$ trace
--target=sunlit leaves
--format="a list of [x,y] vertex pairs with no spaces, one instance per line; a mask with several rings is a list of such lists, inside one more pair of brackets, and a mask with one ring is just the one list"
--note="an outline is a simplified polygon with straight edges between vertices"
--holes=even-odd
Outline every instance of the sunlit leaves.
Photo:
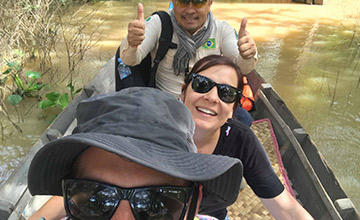
[[19,104],[22,100],[23,99],[20,95],[14,94],[13,94],[8,97],[8,101],[10,104],[15,106],[15,105]]
[[32,79],[39,79],[41,77],[41,73],[38,72],[28,71],[24,74],[27,76]]
[[46,94],[46,98],[48,98],[44,100],[39,103],[39,108],[44,109],[52,107],[59,107],[64,110],[69,103],[69,101],[68,94],[66,93],[60,96],[61,95],[57,92],[54,92]]

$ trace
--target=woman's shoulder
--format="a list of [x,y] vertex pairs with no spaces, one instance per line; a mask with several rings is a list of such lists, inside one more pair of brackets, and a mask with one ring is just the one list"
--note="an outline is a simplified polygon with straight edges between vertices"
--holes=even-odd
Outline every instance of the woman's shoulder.
[[251,144],[252,145],[258,143],[257,138],[256,136],[249,126],[248,126],[236,119],[228,119],[228,121],[223,125],[222,129],[222,133],[223,141],[234,143],[236,142],[238,146],[239,145],[247,145]]
[[256,136],[249,127],[236,119],[229,119],[223,126],[221,130],[221,134],[219,139],[218,144],[214,152],[216,154],[220,154],[238,158],[242,160],[245,159],[251,155],[253,151],[257,151],[258,146],[258,142]]

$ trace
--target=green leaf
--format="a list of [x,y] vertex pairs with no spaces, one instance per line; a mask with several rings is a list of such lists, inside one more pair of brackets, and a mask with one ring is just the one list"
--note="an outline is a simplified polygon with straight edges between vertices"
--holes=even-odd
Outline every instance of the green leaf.
[[36,84],[31,87],[27,87],[24,89],[24,93],[30,93],[37,90],[37,88]]
[[74,87],[71,82],[67,85],[69,91],[73,91],[74,89]]
[[45,95],[48,100],[55,102],[59,99],[60,95],[58,92],[51,92],[53,93],[48,93]]
[[82,88],[81,88],[77,90],[76,90],[74,94],[76,94],[80,92],[81,92]]
[[8,79],[8,77],[4,77],[3,79],[0,79],[0,83],[1,85],[5,84]]
[[41,77],[41,73],[38,72],[28,71],[24,74],[27,76],[32,79],[37,79]]
[[11,69],[15,67],[15,68],[19,70],[20,68],[20,67],[19,63],[15,62],[11,62],[7,63],[7,66],[11,68]]
[[68,104],[69,104],[68,93],[66,93],[62,95],[59,101],[60,107],[63,109],[65,109]]
[[34,79],[33,79],[24,87],[30,90],[33,88],[31,87],[35,87],[36,89],[36,83],[34,83]]
[[26,85],[25,92],[36,91],[40,91],[43,87],[47,85],[48,84],[39,84],[34,82],[34,79],[32,80]]
[[43,109],[56,106],[56,102],[46,99],[46,100],[41,101],[39,104],[39,108]]
[[14,78],[16,83],[19,89],[23,89],[23,85],[22,81],[16,73],[14,76]]
[[7,74],[11,72],[12,70],[12,68],[8,68],[7,70],[2,73],[3,74]]
[[10,104],[15,106],[15,105],[19,104],[22,100],[23,98],[19,95],[13,94],[9,96],[8,99],[8,100]]
[[36,84],[37,86],[37,91],[39,91],[48,84]]

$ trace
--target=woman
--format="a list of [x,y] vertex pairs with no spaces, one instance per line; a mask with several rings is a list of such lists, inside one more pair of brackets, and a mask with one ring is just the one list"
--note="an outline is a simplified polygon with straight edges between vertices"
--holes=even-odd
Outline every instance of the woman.
[[[283,186],[274,171],[263,147],[250,128],[232,117],[241,97],[242,80],[242,75],[238,66],[233,63],[229,58],[217,55],[210,55],[198,61],[194,66],[190,74],[186,77],[184,85],[182,89],[182,100],[191,112],[196,125],[194,140],[199,153],[216,154],[225,155],[238,158],[242,161],[244,168],[244,176],[247,182],[266,207],[276,219],[313,219],[306,211],[290,194]],[[200,212],[205,214],[210,215],[222,220],[226,217],[226,208],[217,206],[216,202],[203,198],[202,206]]]

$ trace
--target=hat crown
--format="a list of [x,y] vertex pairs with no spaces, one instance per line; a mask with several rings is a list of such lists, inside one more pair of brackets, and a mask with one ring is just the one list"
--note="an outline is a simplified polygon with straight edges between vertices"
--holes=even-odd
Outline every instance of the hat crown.
[[195,126],[190,112],[186,106],[171,95],[154,88],[138,87],[131,87],[133,88],[124,89],[118,92],[100,95],[90,98],[79,103],[76,114],[78,125],[72,133],[102,133],[144,140],[159,146],[188,152],[197,152],[196,147],[193,141],[193,137]]

